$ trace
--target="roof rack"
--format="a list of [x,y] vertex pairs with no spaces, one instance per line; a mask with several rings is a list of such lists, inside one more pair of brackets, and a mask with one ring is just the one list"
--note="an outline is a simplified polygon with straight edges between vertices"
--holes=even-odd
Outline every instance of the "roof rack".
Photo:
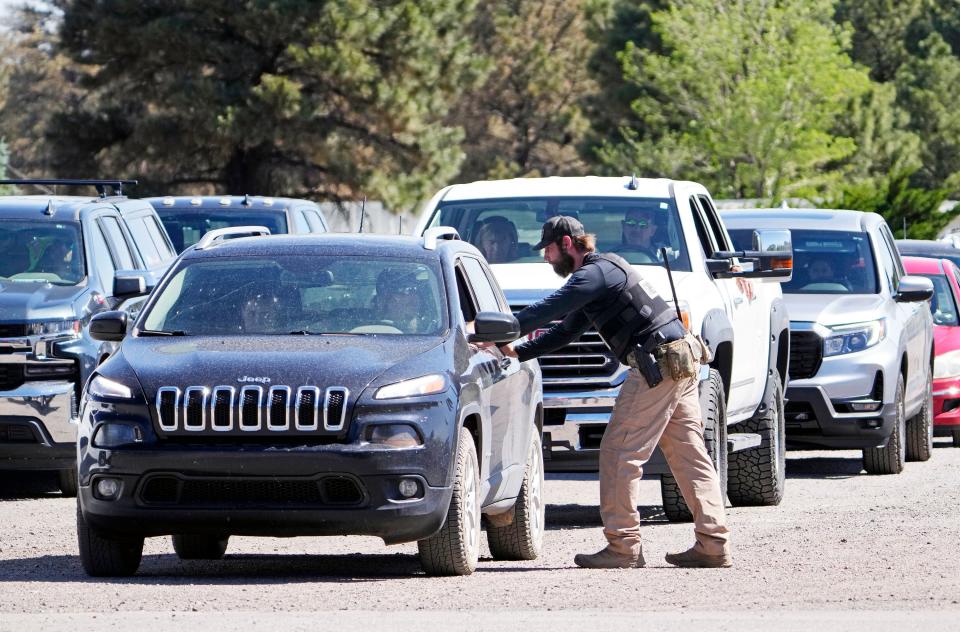
[[436,250],[438,240],[461,240],[460,236],[458,232],[455,228],[448,226],[438,226],[426,230],[423,235],[424,239],[424,248],[428,250]]
[[5,179],[0,181],[0,184],[7,185],[81,186],[94,186],[100,197],[107,197],[106,188],[111,187],[111,196],[123,196],[122,187],[125,185],[134,185],[138,184],[138,180],[108,179]]
[[231,238],[245,236],[267,236],[271,235],[269,228],[262,226],[238,226],[211,230],[205,233],[193,248],[197,250],[202,250],[212,245],[216,242]]

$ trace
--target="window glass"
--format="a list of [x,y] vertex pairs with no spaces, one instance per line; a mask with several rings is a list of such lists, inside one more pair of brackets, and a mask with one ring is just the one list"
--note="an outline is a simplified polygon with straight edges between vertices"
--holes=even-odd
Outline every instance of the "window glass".
[[151,235],[148,230],[145,218],[134,218],[127,221],[127,225],[147,268],[152,268],[162,263],[163,259],[158,251]]
[[93,223],[90,227],[91,248],[93,260],[93,264],[97,274],[106,291],[112,293],[113,285],[113,278],[115,269],[111,259],[110,252],[101,228],[98,223]]
[[707,226],[706,221],[695,197],[691,196],[689,200],[696,231],[704,253],[706,257],[711,258],[716,249],[716,246],[712,236]]
[[120,270],[127,270],[136,268],[132,255],[117,218],[113,216],[104,216],[100,220],[109,241],[112,247],[111,251],[115,257],[115,263]]
[[727,237],[727,233],[716,212],[712,204],[707,196],[701,195],[697,197],[704,212],[707,218],[715,240],[720,250],[733,250]]
[[0,278],[15,281],[45,281],[60,285],[75,285],[81,282],[85,276],[85,268],[80,230],[78,224],[47,221],[13,220],[0,220]]
[[310,233],[310,227],[304,215],[304,212],[300,210],[295,210],[293,213],[295,228],[295,233]]
[[319,215],[316,211],[306,210],[305,212],[308,223],[310,227],[310,232],[315,233],[322,233],[327,231]]
[[930,309],[933,316],[934,324],[948,326],[958,326],[958,313],[952,290],[946,276],[942,275],[919,275],[930,279],[934,287],[934,293],[930,302]]
[[144,219],[149,233],[163,261],[167,261],[176,257],[176,253],[171,246],[165,232],[156,216],[149,216]]
[[497,296],[491,285],[478,260],[468,257],[463,257],[462,262],[467,273],[470,285],[474,291],[480,311],[500,311],[501,309]]
[[160,207],[157,212],[178,253],[195,244],[207,231],[223,228],[241,226],[263,226],[269,229],[272,234],[284,234],[288,232],[285,213],[281,210],[208,209]]
[[542,262],[542,253],[531,248],[540,240],[542,225],[547,218],[556,215],[569,215],[578,218],[584,225],[586,232],[597,235],[597,250],[605,252],[615,252],[633,264],[662,266],[658,249],[665,247],[673,269],[687,271],[691,269],[682,235],[677,208],[672,198],[543,198],[535,198],[442,202],[431,219],[430,226],[444,225],[456,228],[462,238],[476,246],[491,264]]
[[[873,258],[868,235],[858,232],[806,230],[791,229],[793,247],[794,267],[792,281],[780,284],[784,293],[849,294],[872,294],[878,292]],[[735,249],[748,250],[752,247],[753,229],[735,229],[729,231]]]
[[285,335],[290,334],[437,335],[446,328],[446,308],[438,262],[404,259],[289,255],[268,257],[216,257],[185,262],[162,288],[144,323],[147,330],[184,331],[187,335]]

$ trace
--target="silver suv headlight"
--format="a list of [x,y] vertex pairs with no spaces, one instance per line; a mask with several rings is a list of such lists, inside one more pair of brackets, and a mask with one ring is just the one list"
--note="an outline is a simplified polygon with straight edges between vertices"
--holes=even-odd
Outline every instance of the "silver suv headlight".
[[960,376],[960,350],[956,350],[935,356],[934,363],[934,371],[933,376],[935,379]]
[[885,338],[886,328],[884,319],[829,327],[830,333],[823,341],[823,356],[826,357],[857,352],[864,350],[877,344]]

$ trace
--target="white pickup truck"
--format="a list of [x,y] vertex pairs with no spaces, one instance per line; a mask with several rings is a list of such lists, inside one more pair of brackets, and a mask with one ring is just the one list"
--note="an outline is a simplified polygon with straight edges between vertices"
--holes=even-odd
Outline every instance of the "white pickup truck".
[[[736,253],[706,188],[693,182],[625,177],[550,177],[478,182],[448,186],[435,195],[424,210],[416,233],[435,226],[451,226],[483,251],[515,312],[549,294],[564,282],[531,246],[539,241],[542,223],[551,215],[575,215],[596,238],[599,252],[615,252],[629,261],[666,298],[672,292],[661,252],[667,254],[684,322],[692,331],[700,333],[714,352],[714,361],[701,371],[701,395],[707,444],[731,502],[735,505],[776,505],[784,494],[784,393],[789,355],[789,323],[778,281],[790,280],[792,259],[789,231],[758,231],[753,240],[756,252]],[[627,372],[592,330],[561,350],[540,358],[544,392],[544,448],[548,470],[561,471],[596,469],[599,444],[611,410]],[[660,476],[665,514],[673,521],[691,518],[663,456],[657,451],[644,472]],[[648,234],[643,244],[637,242],[636,228]]]

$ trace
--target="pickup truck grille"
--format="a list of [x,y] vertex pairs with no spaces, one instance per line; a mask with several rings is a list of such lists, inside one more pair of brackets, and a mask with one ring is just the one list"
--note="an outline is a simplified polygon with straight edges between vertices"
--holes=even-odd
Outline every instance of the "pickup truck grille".
[[543,378],[567,378],[600,377],[612,376],[619,367],[619,363],[611,354],[597,332],[593,331],[588,331],[568,345],[548,355],[541,356],[539,360]]
[[12,390],[17,388],[25,382],[23,364],[0,364],[0,390]]
[[0,338],[23,337],[27,336],[27,325],[20,323],[11,324],[0,324]]
[[813,331],[792,331],[790,333],[790,348],[789,377],[795,379],[803,379],[813,377],[817,372],[821,364],[823,343],[822,338]]
[[288,386],[275,386],[246,385],[238,390],[232,386],[221,385],[213,387],[191,386],[184,388],[169,386],[159,388],[155,398],[155,409],[160,429],[165,436],[194,436],[198,435],[241,436],[261,435],[276,436],[278,432],[287,435],[321,435],[340,432],[344,429],[347,412],[348,389],[341,387],[330,387],[323,391],[317,386],[302,386],[294,390]]

